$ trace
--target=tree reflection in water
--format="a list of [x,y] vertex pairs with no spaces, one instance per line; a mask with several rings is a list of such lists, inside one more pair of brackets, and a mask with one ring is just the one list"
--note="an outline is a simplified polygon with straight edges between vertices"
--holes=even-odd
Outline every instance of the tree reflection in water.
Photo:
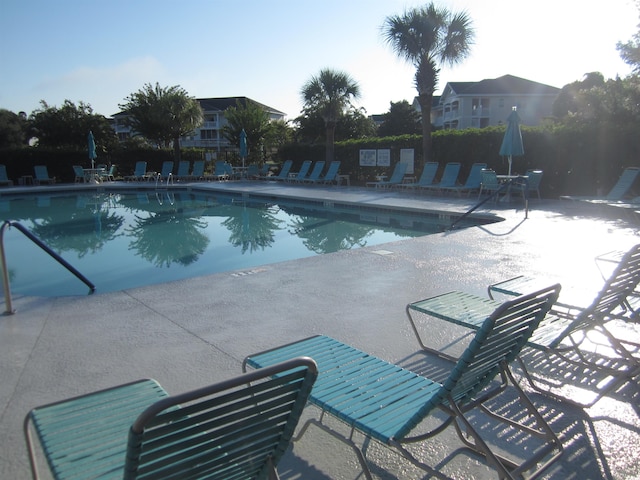
[[113,198],[107,194],[94,194],[92,195],[80,195],[76,197],[56,198],[55,206],[51,206],[51,199],[46,197],[40,200],[43,204],[41,217],[32,219],[31,231],[45,243],[60,254],[70,251],[75,251],[80,258],[97,252],[114,239],[123,234],[117,233],[124,223],[124,218],[108,208]]
[[[372,245],[407,237],[428,234],[433,220],[431,216],[399,213],[350,205],[332,204],[229,193],[188,191],[184,189],[139,189],[135,191],[106,193],[87,190],[73,193],[55,192],[50,195],[32,194],[9,197],[0,206],[6,217],[19,221],[64,258],[71,253],[67,259],[88,278],[99,278],[101,291],[110,291],[243,268]],[[34,267],[33,262],[19,262],[11,276],[15,291],[52,295],[76,293],[75,286],[60,280],[59,265],[47,260]],[[37,247],[16,234],[6,238],[15,259],[28,258]]]
[[228,218],[221,223],[230,231],[229,242],[236,247],[240,247],[243,254],[249,251],[250,253],[259,250],[264,250],[269,247],[274,243],[275,237],[274,231],[279,230],[282,223],[276,216],[277,211],[271,206],[264,204],[253,204],[249,207],[245,202],[241,202],[240,204],[230,208]]
[[[339,220],[329,213],[323,215],[319,212],[314,212],[316,216],[299,215],[291,220],[289,224],[289,232],[301,238],[308,249],[318,254],[331,253],[346,249],[350,249],[356,246],[362,247],[367,244],[366,240],[372,233],[374,227],[362,224],[358,225],[354,223]],[[282,207],[291,215],[306,211],[293,207]]]
[[193,213],[187,212],[185,207],[178,208],[171,203],[165,204],[156,202],[138,206],[138,211],[146,210],[147,216],[136,213],[133,222],[124,232],[133,239],[128,247],[138,255],[158,267],[169,267],[174,263],[186,266],[195,262],[206,250],[210,240],[203,232],[208,225],[201,217],[201,212],[194,208]]

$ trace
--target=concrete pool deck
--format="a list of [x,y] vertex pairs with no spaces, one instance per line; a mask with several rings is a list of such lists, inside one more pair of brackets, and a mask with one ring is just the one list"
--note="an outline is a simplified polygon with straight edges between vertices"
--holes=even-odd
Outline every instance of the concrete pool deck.
[[[0,478],[29,478],[29,471],[22,429],[23,416],[34,406],[141,378],[155,378],[171,393],[177,393],[240,374],[242,360],[249,354],[316,334],[326,334],[389,361],[407,366],[417,363],[418,346],[404,312],[407,303],[455,289],[486,296],[486,285],[520,274],[548,277],[563,284],[563,294],[586,306],[603,282],[595,257],[611,250],[625,250],[640,242],[634,216],[615,218],[597,207],[564,201],[532,200],[526,221],[520,204],[486,204],[479,212],[501,216],[503,222],[369,247],[147,287],[90,296],[53,298],[13,297],[16,314],[0,317]],[[543,476],[555,479],[640,478],[640,388],[635,383],[603,399],[590,409],[581,409],[534,393],[530,396],[565,442],[565,453]],[[475,198],[437,198],[409,193],[352,187],[305,187],[267,182],[198,183],[197,188],[413,208],[461,212],[474,203]],[[282,460],[279,470],[282,479],[362,479],[362,471],[353,452],[322,431],[312,428]],[[495,472],[482,460],[464,450],[452,429],[415,448],[420,456],[451,478],[495,478]],[[427,476],[395,453],[371,441],[366,454],[374,476],[381,479],[413,479]],[[455,342],[461,332],[442,328],[433,334],[438,341]],[[308,407],[305,416],[317,416],[317,410]],[[640,339],[640,327],[627,332]]]

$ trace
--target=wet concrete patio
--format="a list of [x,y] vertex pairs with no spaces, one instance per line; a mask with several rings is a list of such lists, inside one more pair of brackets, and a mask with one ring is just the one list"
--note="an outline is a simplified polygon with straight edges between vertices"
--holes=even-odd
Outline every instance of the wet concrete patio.
[[[626,250],[640,241],[634,213],[608,211],[567,201],[533,200],[527,220],[520,204],[487,204],[479,211],[504,218],[497,223],[369,247],[147,287],[90,296],[53,298],[14,297],[15,314],[0,317],[0,478],[28,478],[29,471],[22,429],[23,416],[34,406],[141,378],[155,378],[171,393],[177,393],[240,374],[242,360],[249,354],[317,334],[325,334],[389,361],[422,371],[438,371],[440,364],[418,353],[419,348],[405,315],[406,304],[455,289],[486,296],[487,285],[520,274],[545,277],[563,284],[562,298],[586,306],[604,282],[594,257],[612,250]],[[561,434],[566,452],[546,473],[544,478],[615,479],[640,478],[640,396],[638,384],[628,384],[586,410],[532,392],[531,398],[557,433]],[[352,187],[304,187],[263,182],[198,183],[194,188],[243,192],[454,212],[464,212],[476,198],[435,198],[400,192]],[[284,457],[279,469],[282,479],[357,479],[365,478],[353,452],[325,432],[313,427]],[[462,449],[453,429],[413,449],[421,458],[451,478],[495,478],[495,473],[482,459]],[[375,442],[366,442],[368,464],[377,479],[413,479],[427,476],[400,456]],[[438,327],[432,337],[439,342],[455,342],[462,334],[454,328]],[[506,451],[517,451],[518,443],[502,437],[500,430],[489,432]],[[640,339],[640,328],[629,328],[626,333]],[[317,417],[319,411],[309,407],[304,417]],[[517,402],[506,406],[517,412]],[[345,430],[339,423],[329,422],[338,429]]]

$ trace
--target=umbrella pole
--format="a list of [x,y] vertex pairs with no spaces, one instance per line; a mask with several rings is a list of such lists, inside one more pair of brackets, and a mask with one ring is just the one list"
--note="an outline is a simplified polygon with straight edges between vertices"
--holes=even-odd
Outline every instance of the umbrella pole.
[[512,157],[510,154],[508,157],[508,175],[511,176],[512,162]]

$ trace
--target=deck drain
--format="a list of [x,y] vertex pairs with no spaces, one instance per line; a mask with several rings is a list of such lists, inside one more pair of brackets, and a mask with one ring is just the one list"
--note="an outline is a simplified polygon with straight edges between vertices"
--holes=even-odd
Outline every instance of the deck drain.
[[266,269],[254,269],[250,270],[231,273],[231,276],[236,277],[240,277],[254,274],[266,271]]
[[389,255],[393,254],[393,252],[386,250],[373,250],[372,253],[383,256],[385,255]]

